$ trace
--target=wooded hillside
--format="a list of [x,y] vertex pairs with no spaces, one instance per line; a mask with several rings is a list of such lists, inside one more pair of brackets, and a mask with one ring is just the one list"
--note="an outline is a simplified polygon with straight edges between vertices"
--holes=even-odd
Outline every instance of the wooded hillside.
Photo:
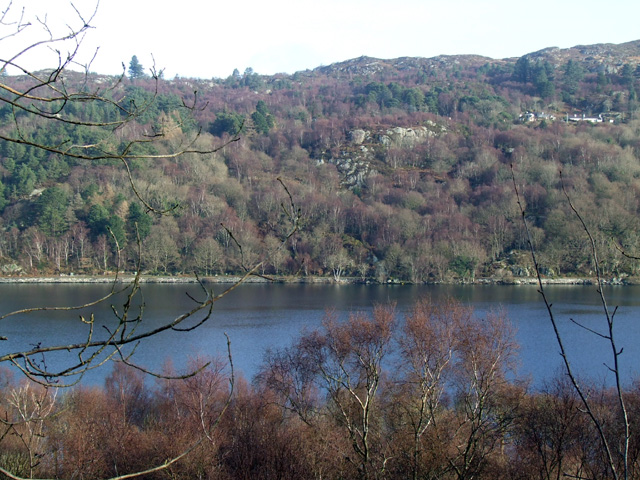
[[[512,177],[523,195],[543,273],[548,276],[589,275],[593,272],[587,240],[560,187],[560,171],[573,204],[583,213],[597,242],[605,275],[619,279],[637,275],[639,264],[621,252],[640,253],[639,205],[640,175],[640,120],[637,93],[640,89],[640,41],[619,45],[593,45],[564,50],[547,49],[519,58],[499,60],[470,56],[382,60],[365,57],[290,75],[263,76],[249,69],[224,79],[158,79],[141,76],[121,79],[65,71],[65,85],[74,90],[90,92],[105,86],[112,104],[71,102],[60,111],[86,125],[59,124],[0,103],[0,133],[22,141],[0,143],[0,275],[101,273],[115,270],[116,250],[122,250],[125,271],[137,268],[137,231],[144,248],[142,268],[149,274],[237,274],[243,265],[264,259],[263,274],[344,277],[375,281],[422,282],[457,281],[489,277],[509,281],[532,274]],[[170,215],[157,216],[132,197],[130,177],[120,161],[101,154],[112,149],[141,154],[128,164],[135,187],[151,208],[172,209]],[[283,205],[290,205],[289,193],[301,214],[302,224],[285,249],[278,248],[289,227]],[[141,107],[135,121],[116,131],[108,127],[130,105]],[[239,131],[239,139],[214,152],[169,155],[197,137],[193,150],[210,151],[230,140]],[[31,77],[4,75],[0,84],[22,91],[28,88]],[[74,156],[74,146],[91,144],[99,161]],[[157,142],[129,142],[132,137],[150,138],[159,131],[165,135]],[[33,144],[58,145],[58,149],[33,148]]]

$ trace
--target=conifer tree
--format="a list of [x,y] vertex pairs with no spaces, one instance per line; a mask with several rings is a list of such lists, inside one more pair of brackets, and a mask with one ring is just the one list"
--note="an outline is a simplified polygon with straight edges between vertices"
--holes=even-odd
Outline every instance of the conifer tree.
[[141,78],[145,76],[144,67],[139,61],[136,55],[133,55],[129,64],[128,72],[131,79]]

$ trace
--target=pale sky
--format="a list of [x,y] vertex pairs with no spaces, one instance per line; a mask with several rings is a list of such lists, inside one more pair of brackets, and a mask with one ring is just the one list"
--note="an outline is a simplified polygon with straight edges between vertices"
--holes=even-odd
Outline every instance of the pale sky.
[[[507,0],[319,0],[312,2],[301,0],[200,0],[160,1],[130,0],[101,0],[96,16],[82,46],[83,62],[92,57],[98,48],[91,70],[98,73],[118,74],[135,54],[144,67],[151,67],[154,58],[157,67],[165,69],[165,78],[181,77],[226,78],[236,67],[241,73],[249,66],[258,74],[292,73],[365,55],[385,59],[407,56],[432,57],[439,55],[476,54],[498,59],[519,56],[552,46],[564,48],[594,43],[620,43],[640,39],[640,2],[636,0],[539,0],[531,1]],[[35,14],[48,13],[47,22],[54,32],[63,32],[66,23],[77,26],[78,20],[68,0],[13,0],[12,10],[5,17],[5,23],[15,19],[24,4],[27,18],[34,24],[27,32],[42,34],[42,29],[35,24]],[[5,37],[12,28],[0,25],[0,58],[4,60],[22,49],[34,36]],[[22,58],[30,69],[51,67],[51,61],[40,54]],[[96,0],[74,0],[74,5],[83,16],[89,17],[95,8]],[[5,10],[10,0],[0,0],[1,10]]]

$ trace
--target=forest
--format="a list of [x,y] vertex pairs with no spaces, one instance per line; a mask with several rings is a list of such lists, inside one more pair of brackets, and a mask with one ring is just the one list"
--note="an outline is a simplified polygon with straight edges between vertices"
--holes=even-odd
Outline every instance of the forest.
[[[5,276],[92,275],[141,270],[150,275],[214,276],[240,274],[245,266],[260,264],[259,274],[287,279],[323,277],[336,281],[406,283],[495,281],[514,282],[534,274],[515,193],[521,193],[543,276],[550,278],[593,276],[594,268],[581,225],[569,208],[565,193],[584,215],[597,244],[604,276],[629,283],[638,275],[638,191],[640,187],[639,42],[544,50],[518,58],[501,60],[470,56],[383,60],[364,57],[289,75],[263,76],[250,69],[223,79],[166,79],[145,69],[135,57],[124,78],[64,71],[65,86],[79,92],[104,91],[104,102],[70,101],[58,107],[70,124],[15,109],[11,103],[0,103],[0,134],[20,142],[0,142],[0,273]],[[1,82],[16,92],[31,88],[32,76],[3,74]],[[281,248],[290,231],[290,208],[299,212],[295,232]],[[135,108],[136,114],[122,129],[109,127]],[[131,187],[144,202],[132,198]],[[121,152],[129,159],[123,168]]]

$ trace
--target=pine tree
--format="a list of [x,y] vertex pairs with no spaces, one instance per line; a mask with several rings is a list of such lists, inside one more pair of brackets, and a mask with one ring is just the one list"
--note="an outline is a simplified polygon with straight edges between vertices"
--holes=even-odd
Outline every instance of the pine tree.
[[142,241],[149,235],[151,230],[152,220],[149,214],[145,213],[139,204],[134,202],[129,205],[126,227],[128,235],[134,240],[138,235]]
[[128,70],[130,79],[134,79],[141,78],[145,76],[144,67],[140,63],[136,55],[133,55],[129,64],[129,68]]
[[512,76],[512,80],[522,83],[528,83],[531,79],[531,67],[530,62],[528,57],[525,56],[518,59],[516,63]]
[[564,88],[569,94],[573,95],[578,91],[579,85],[584,76],[584,72],[582,68],[578,62],[574,62],[573,60],[569,60],[565,67],[564,78]]

